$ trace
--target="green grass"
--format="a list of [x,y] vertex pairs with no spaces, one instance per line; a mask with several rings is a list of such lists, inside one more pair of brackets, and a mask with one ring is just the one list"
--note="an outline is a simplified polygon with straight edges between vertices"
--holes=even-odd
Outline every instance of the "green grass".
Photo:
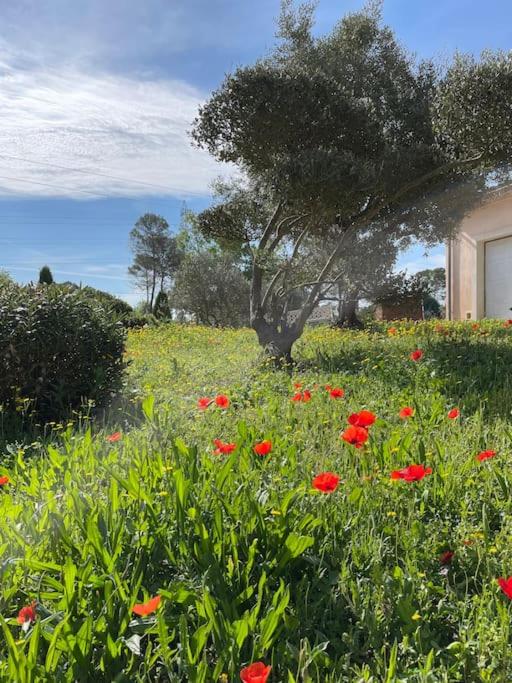
[[[0,473],[12,481],[0,491],[0,681],[237,681],[243,665],[258,660],[273,665],[269,682],[410,681],[512,681],[509,602],[495,579],[512,574],[511,377],[512,331],[490,321],[477,329],[461,324],[403,325],[391,336],[379,325],[372,332],[309,331],[296,348],[298,363],[290,374],[262,365],[253,333],[171,325],[130,333],[127,355],[131,362],[123,399],[114,407],[108,427],[97,420],[87,432],[72,425],[59,428],[43,444],[12,447],[5,452]],[[355,449],[338,438],[350,413],[364,408],[378,415],[365,448]],[[390,480],[390,471],[415,463],[432,467],[432,474],[415,483]],[[325,470],[337,473],[342,479],[335,493],[323,495],[311,488],[312,477]],[[197,410],[198,397],[226,393],[232,401],[228,409]],[[163,599],[156,613],[137,619],[130,608],[158,594]],[[20,607],[37,601],[37,620],[24,632],[16,619]],[[214,456],[214,438],[238,444],[232,455]],[[296,381],[313,392],[309,403],[291,402]],[[273,452],[263,458],[252,452],[255,442],[270,438]],[[343,387],[346,397],[331,400],[324,384]],[[484,449],[496,449],[497,457],[479,464],[474,457]],[[397,411],[406,404],[415,407],[415,417],[401,421]],[[454,552],[452,563],[443,567],[438,559],[446,549]],[[416,348],[424,349],[424,358],[416,364],[408,356]],[[462,412],[457,420],[448,420],[447,411],[456,405]],[[110,444],[107,433],[121,430],[121,440]]]

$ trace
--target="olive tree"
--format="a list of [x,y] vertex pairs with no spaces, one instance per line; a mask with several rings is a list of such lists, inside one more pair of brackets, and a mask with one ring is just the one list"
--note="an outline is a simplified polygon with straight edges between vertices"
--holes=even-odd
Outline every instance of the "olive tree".
[[191,251],[185,255],[176,274],[174,285],[171,291],[171,304],[178,314],[189,314],[197,323],[219,327],[239,327],[247,324],[249,319],[249,283],[241,271],[237,262],[231,254],[203,249]]
[[[388,276],[395,266],[400,246],[398,241],[389,240],[386,232],[382,230],[355,231],[345,239],[345,251],[350,254],[350,258],[340,258],[335,268],[337,275],[336,282],[325,290],[321,301],[332,301],[337,307],[335,324],[340,327],[361,328],[362,324],[357,316],[358,303],[362,299],[371,299],[373,293]],[[309,260],[317,273],[336,246],[336,241],[324,240],[318,244],[317,250],[311,248],[311,256]]]
[[[399,45],[392,31],[383,25],[378,6],[345,16],[328,35],[318,37],[313,34],[313,10],[308,4],[294,11],[289,1],[284,3],[279,24],[278,44],[266,58],[231,72],[200,110],[193,129],[194,140],[220,161],[233,163],[242,171],[246,186],[236,185],[200,216],[201,230],[210,237],[243,241],[252,248],[252,261],[250,322],[262,346],[273,356],[290,360],[293,343],[301,336],[308,317],[328,287],[338,281],[337,263],[350,257],[347,246],[355,233],[380,229],[392,239],[408,237],[430,245],[448,237],[457,220],[446,220],[441,210],[454,189],[462,186],[466,180],[509,161],[512,145],[512,127],[508,124],[512,98],[512,56],[486,53],[478,60],[458,55],[443,71],[426,62],[417,62]],[[311,280],[304,284],[300,314],[291,322],[287,314],[289,297],[297,290],[296,274],[307,257],[305,249],[308,238],[322,239],[332,239],[332,249]],[[485,183],[478,183],[465,196],[465,209],[477,201]]]

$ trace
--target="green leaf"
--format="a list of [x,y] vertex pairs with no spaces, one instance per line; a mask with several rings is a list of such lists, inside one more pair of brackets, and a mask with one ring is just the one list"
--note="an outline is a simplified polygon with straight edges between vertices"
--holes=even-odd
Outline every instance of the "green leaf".
[[355,487],[351,492],[348,497],[348,499],[351,504],[355,505],[360,501],[363,491],[364,490],[360,487]]
[[154,411],[155,397],[151,394],[144,399],[142,403],[142,410],[144,414],[148,421],[153,421],[154,415]]

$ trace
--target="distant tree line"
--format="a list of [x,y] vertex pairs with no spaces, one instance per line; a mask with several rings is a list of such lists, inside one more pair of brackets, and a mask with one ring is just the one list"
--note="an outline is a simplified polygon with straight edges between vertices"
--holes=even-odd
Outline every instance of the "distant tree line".
[[[131,232],[131,244],[134,260],[129,272],[145,296],[141,311],[152,314],[159,319],[173,319],[214,326],[242,326],[250,324],[251,251],[228,241],[209,239],[200,230],[200,217],[189,211],[183,211],[179,231],[173,235],[166,220],[155,214],[146,214],[139,219]],[[331,302],[335,309],[334,321],[338,326],[361,327],[357,312],[360,303],[372,304],[385,297],[398,301],[405,296],[419,297],[429,315],[440,315],[444,283],[444,269],[425,270],[414,276],[393,272],[401,245],[397,242],[382,249],[382,234],[377,230],[354,235],[347,247],[352,255],[351,259],[340,259],[337,279],[325,292],[321,302]],[[308,245],[309,259],[296,263],[294,277],[305,284],[298,286],[290,297],[290,310],[300,309],[307,291],[307,284],[332,248],[332,242],[325,240]],[[269,276],[266,281],[268,287],[273,279]]]
[[234,251],[202,236],[195,224],[196,218],[191,212],[183,211],[181,228],[177,234],[173,235],[166,220],[161,216],[149,213],[143,215],[136,223],[130,234],[130,243],[133,254],[133,262],[129,269],[129,273],[145,296],[142,308],[147,313],[151,313],[158,319],[173,318],[215,326],[242,326],[249,323],[249,282],[247,269],[244,265],[244,254],[240,251]]

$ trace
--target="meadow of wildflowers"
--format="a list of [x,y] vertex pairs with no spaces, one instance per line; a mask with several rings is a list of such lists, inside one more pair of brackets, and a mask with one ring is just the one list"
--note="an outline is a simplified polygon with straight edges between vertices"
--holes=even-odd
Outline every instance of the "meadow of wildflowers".
[[437,323],[378,325],[364,332],[311,329],[295,349],[297,364],[286,373],[262,361],[252,332],[169,325],[130,332],[127,351],[129,367],[124,394],[106,419],[93,421],[88,428],[64,424],[46,439],[7,448],[0,467],[0,681],[243,681],[249,683],[499,681],[512,681],[510,622],[512,606],[512,430],[512,326],[491,321],[478,324]]

